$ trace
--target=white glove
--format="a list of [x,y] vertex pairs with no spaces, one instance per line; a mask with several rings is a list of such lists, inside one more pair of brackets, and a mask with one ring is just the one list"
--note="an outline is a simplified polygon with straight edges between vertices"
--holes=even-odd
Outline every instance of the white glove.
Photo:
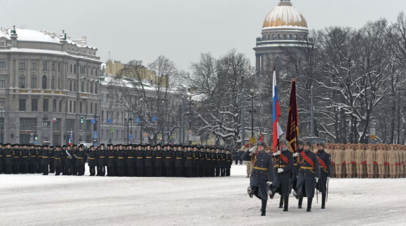
[[249,152],[255,152],[257,150],[257,146],[252,147],[254,148],[249,149]]
[[294,152],[293,157],[297,157],[299,154],[300,153],[295,153]]
[[282,154],[281,153],[281,151],[278,151],[273,154],[275,156]]
[[274,183],[270,181],[269,181],[267,182],[266,182],[268,186],[272,185]]
[[316,178],[316,183],[318,183],[319,178],[316,177],[315,180]]
[[285,171],[281,168],[278,168],[278,173],[281,173]]

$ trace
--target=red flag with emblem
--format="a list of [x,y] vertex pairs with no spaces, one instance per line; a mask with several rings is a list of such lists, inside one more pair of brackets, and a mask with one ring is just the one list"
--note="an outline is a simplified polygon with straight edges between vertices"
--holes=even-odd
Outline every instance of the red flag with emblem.
[[297,150],[296,145],[296,140],[298,139],[299,135],[299,131],[298,124],[299,126],[298,117],[298,110],[296,96],[295,79],[293,79],[291,86],[291,92],[289,108],[288,115],[287,131],[286,135],[286,139],[289,143],[288,148],[291,152],[296,153]]

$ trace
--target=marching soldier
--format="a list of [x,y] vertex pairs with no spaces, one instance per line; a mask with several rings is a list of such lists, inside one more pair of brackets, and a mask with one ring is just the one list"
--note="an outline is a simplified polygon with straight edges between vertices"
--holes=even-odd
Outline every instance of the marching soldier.
[[273,157],[274,167],[274,180],[272,186],[272,191],[273,195],[277,192],[281,195],[280,199],[279,208],[283,208],[283,211],[288,211],[289,198],[290,190],[290,178],[293,167],[294,166],[293,153],[288,150],[288,143],[284,138],[279,141],[280,150],[274,153],[274,159]]
[[299,156],[299,160],[298,160],[300,167],[298,177],[297,187],[299,202],[299,208],[302,208],[301,204],[302,204],[303,197],[307,197],[308,201],[307,212],[311,212],[312,202],[314,195],[315,187],[319,177],[320,177],[320,168],[318,159],[316,154],[310,151],[311,143],[307,141],[304,146],[304,150]]
[[62,168],[62,155],[63,157],[60,146],[56,146],[55,151],[53,153],[54,158],[53,158],[55,170],[55,176],[59,176],[61,174]]
[[87,153],[88,159],[88,164],[90,175],[91,176],[95,176],[96,172],[95,173],[95,169],[97,165],[97,154],[95,150],[93,144],[91,147],[90,145],[90,149]]
[[327,185],[329,184],[329,181],[332,176],[331,167],[331,159],[330,154],[326,153],[324,149],[324,144],[322,143],[318,143],[318,147],[317,156],[320,167],[320,176],[317,186],[318,184],[317,188],[322,194],[322,204],[321,209],[325,209],[326,195],[328,192],[327,188],[328,189]]
[[241,159],[247,161],[251,160],[253,167],[250,179],[250,185],[247,189],[248,194],[251,198],[255,195],[257,198],[261,199],[261,216],[265,216],[268,197],[269,186],[271,186],[274,178],[273,170],[274,172],[274,167],[271,154],[265,152],[266,144],[263,142],[259,142],[257,146],[252,148],[248,150],[242,155]]
[[297,194],[296,188],[297,182],[297,178],[299,169],[298,162],[298,156],[303,150],[304,142],[300,140],[296,143],[298,144],[297,152],[293,154],[294,161],[294,165],[293,165],[291,177],[290,182],[290,190],[292,189],[294,190],[294,194]]

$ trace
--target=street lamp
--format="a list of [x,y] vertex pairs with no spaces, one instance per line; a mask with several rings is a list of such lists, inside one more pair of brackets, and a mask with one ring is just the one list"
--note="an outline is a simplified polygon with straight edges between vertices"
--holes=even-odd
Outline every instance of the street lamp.
[[255,97],[257,96],[253,94],[255,94],[255,90],[254,89],[250,89],[250,94],[252,94],[248,97],[251,99],[251,136],[253,139],[254,135],[254,102],[253,102]]

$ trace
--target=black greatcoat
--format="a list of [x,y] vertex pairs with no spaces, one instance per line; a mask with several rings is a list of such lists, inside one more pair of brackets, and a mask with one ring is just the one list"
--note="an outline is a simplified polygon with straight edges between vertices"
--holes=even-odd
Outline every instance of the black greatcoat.
[[262,200],[268,200],[268,192],[269,188],[266,182],[270,181],[273,182],[274,180],[274,176],[273,172],[274,168],[272,155],[264,151],[260,152],[253,152],[251,156],[249,151],[247,151],[240,157],[245,161],[252,161],[253,167],[250,178],[250,188],[258,187],[253,191],[255,191],[254,195],[258,198]]
[[[288,162],[284,161],[280,156],[280,155],[274,157],[273,162],[274,160],[274,174],[275,180],[272,185],[281,196],[289,196],[290,192],[290,181],[292,169],[294,165],[293,153],[287,149],[280,152],[285,156],[288,161]],[[284,170],[282,173],[278,173],[278,168],[282,168]]]
[[320,164],[320,177],[318,182],[318,186],[317,188],[322,194],[326,194],[327,178],[328,177],[332,178],[331,177],[331,159],[330,154],[327,153],[323,150],[319,151],[318,150],[317,154],[320,159],[321,160],[326,164],[327,168],[323,167],[321,163],[319,162]]
[[[296,192],[297,178],[299,169],[298,158],[300,157],[294,157],[294,165],[292,169],[291,180],[290,184],[291,188],[289,189],[294,189]],[[300,154],[303,150],[304,149],[298,149],[298,154]]]
[[314,162],[315,167],[313,168],[313,166],[305,160],[304,159],[300,153],[299,158],[299,163],[300,167],[298,175],[297,188],[304,186],[302,192],[304,193],[302,193],[304,197],[313,198],[315,189],[316,182],[315,177],[319,178],[320,176],[320,170],[319,163],[317,157],[317,155],[309,150],[307,150],[303,153]]

